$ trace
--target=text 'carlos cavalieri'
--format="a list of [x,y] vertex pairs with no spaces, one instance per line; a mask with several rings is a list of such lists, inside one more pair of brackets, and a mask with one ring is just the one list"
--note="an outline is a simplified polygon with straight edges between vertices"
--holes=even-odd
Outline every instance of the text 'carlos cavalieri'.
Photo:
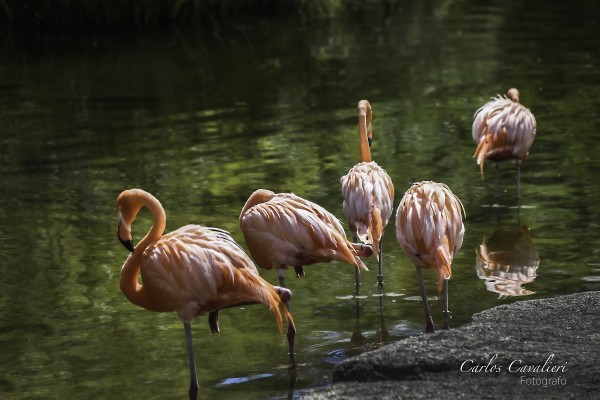
[[[460,372],[473,373],[499,373],[505,370],[511,373],[527,374],[562,373],[567,372],[567,362],[561,363],[557,363],[553,362],[554,358],[554,354],[549,355],[543,364],[529,364],[519,359],[515,359],[504,365],[497,363],[498,354],[494,354],[487,363],[478,363],[471,359],[464,360],[460,366]],[[521,376],[521,384],[546,386],[565,385],[567,380],[561,376],[550,378],[529,377]]]

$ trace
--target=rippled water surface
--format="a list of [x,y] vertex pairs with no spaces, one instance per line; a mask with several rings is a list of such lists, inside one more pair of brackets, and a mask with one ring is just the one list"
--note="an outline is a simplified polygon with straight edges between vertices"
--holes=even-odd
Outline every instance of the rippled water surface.
[[[343,220],[339,179],[358,161],[356,102],[365,97],[373,103],[374,159],[387,170],[396,185],[396,204],[412,182],[429,179],[447,183],[466,205],[466,232],[462,251],[455,257],[449,293],[453,327],[468,322],[474,313],[506,302],[600,289],[600,259],[597,243],[600,208],[600,162],[597,154],[600,126],[599,10],[597,5],[546,1],[539,8],[529,2],[501,2],[437,1],[432,5],[396,5],[388,15],[374,5],[369,12],[302,26],[301,21],[247,21],[194,32],[178,31],[123,37],[3,37],[0,61],[0,397],[9,399],[104,398],[152,399],[185,398],[189,380],[183,328],[175,313],[155,314],[131,305],[119,291],[119,271],[128,254],[116,239],[115,197],[124,189],[138,186],[157,195],[167,211],[167,231],[192,222],[227,229],[244,246],[238,223],[239,212],[250,193],[258,187],[297,194],[321,204]],[[211,335],[205,318],[198,318],[193,327],[202,399],[285,399],[330,384],[332,367],[340,360],[422,332],[424,323],[414,268],[401,252],[391,223],[383,236],[385,291],[377,290],[375,259],[368,259],[360,296],[354,296],[354,273],[350,266],[334,263],[308,267],[306,277],[298,281],[290,270],[287,281],[294,294],[292,308],[297,324],[297,382],[291,388],[287,368],[287,344],[266,306],[243,306],[221,312],[221,334]],[[483,181],[472,156],[475,147],[470,134],[473,112],[489,98],[513,86],[520,88],[522,102],[532,110],[538,120],[538,135],[522,170],[522,208],[516,209],[514,165],[508,162],[501,165],[499,200],[494,200],[494,169],[489,162]],[[425,273],[435,323],[443,320],[432,271]],[[150,227],[149,214],[143,212],[133,226],[136,240]],[[260,271],[273,284],[278,280],[272,271]]]

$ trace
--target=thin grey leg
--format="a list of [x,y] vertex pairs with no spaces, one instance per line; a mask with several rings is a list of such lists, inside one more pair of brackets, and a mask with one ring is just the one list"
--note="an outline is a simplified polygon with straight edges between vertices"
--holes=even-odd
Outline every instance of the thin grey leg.
[[383,288],[383,282],[382,263],[382,244],[380,241],[379,246],[379,252],[378,257],[379,255],[378,268],[378,278],[377,276],[378,281],[378,285],[380,289]]
[[[295,341],[296,329],[293,323],[288,319],[287,322],[288,329],[287,330],[287,337],[289,348],[289,353],[290,357],[291,367],[294,368],[296,367],[295,354]],[[290,310],[288,304],[286,303],[285,305],[288,309],[288,311]]]
[[433,323],[426,293],[423,280],[422,271],[420,267],[416,267],[416,271],[418,279],[419,287],[422,299],[425,316],[426,324],[426,333],[430,333],[434,332]]
[[190,373],[190,377],[189,400],[197,400],[199,387],[197,378],[195,360],[193,349],[191,327],[190,323],[184,322],[185,333],[186,337],[186,344]]
[[494,163],[495,167],[495,203],[499,205],[500,189],[500,177],[499,164],[500,163],[496,162]]
[[283,275],[279,275],[278,279],[279,281],[279,285],[282,287],[286,288],[285,283],[285,279]]
[[449,318],[450,320],[449,304],[448,297],[449,299],[448,291],[448,287],[449,287],[448,283],[448,279],[444,279],[444,329],[449,329]]
[[516,169],[517,191],[517,207],[519,211],[520,209],[520,170],[521,162],[522,161],[518,160],[516,162]]

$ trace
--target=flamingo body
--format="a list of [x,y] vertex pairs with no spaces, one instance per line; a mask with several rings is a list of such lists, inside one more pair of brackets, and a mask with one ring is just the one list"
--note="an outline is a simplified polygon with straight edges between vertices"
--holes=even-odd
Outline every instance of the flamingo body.
[[462,216],[464,209],[460,201],[445,184],[428,181],[412,184],[403,197],[396,212],[396,233],[398,242],[406,256],[413,262],[416,268],[425,309],[428,331],[433,331],[433,327],[422,280],[421,269],[435,269],[437,277],[437,288],[439,294],[443,284],[446,289],[445,293],[447,314],[447,282],[452,274],[451,265],[454,255],[462,246],[464,231]]
[[[292,296],[289,290],[272,286],[260,276],[252,261],[226,231],[197,225],[187,225],[163,236],[166,220],[163,207],[155,197],[141,189],[130,189],[121,193],[117,199],[118,223],[118,238],[131,252],[121,270],[120,281],[121,290],[131,302],[150,311],[165,312],[176,312],[184,323],[190,371],[190,399],[197,399],[198,388],[191,335],[191,320],[197,316],[209,314],[209,324],[213,333],[219,332],[218,315],[220,309],[248,303],[260,303],[268,305],[276,318],[280,331],[283,332],[282,318],[279,309],[281,305],[288,322],[288,337],[290,345],[290,355],[293,361],[293,340],[290,336],[290,331],[293,327],[293,320],[284,303]],[[134,249],[130,230],[132,223],[142,207],[146,207],[151,211],[153,224],[149,231]],[[143,279],[141,284],[137,281],[140,273]]]
[[536,134],[536,121],[531,111],[519,102],[519,92],[512,87],[505,96],[498,95],[485,104],[476,111],[472,127],[472,136],[477,145],[475,156],[483,177],[483,167],[485,159],[497,162],[515,158],[519,162],[527,156]]
[[378,262],[379,272],[378,277],[379,285],[383,284],[381,245],[382,236],[393,211],[394,189],[392,181],[387,172],[371,159],[370,147],[372,140],[372,109],[370,104],[366,99],[358,102],[358,119],[360,154],[361,162],[356,165],[345,175],[341,179],[343,201],[343,209],[351,231],[354,237],[359,239],[364,243],[371,244]]
[[335,216],[317,204],[290,193],[276,193],[260,188],[252,194],[246,203],[240,215],[240,225],[250,252],[258,265],[263,268],[276,270],[281,282],[283,282],[285,270],[289,265],[295,267],[298,277],[303,275],[303,266],[312,264],[337,260],[367,271],[365,264],[359,259],[359,253],[346,238],[342,225]]
[[379,258],[378,250],[383,231],[387,225],[393,210],[394,189],[391,179],[384,169],[375,162],[362,162],[356,165],[345,175],[341,179],[343,199],[343,209],[351,231],[364,243],[373,244],[376,257]]
[[246,254],[226,231],[195,225],[187,225],[161,237],[146,248],[142,256],[141,273],[144,288],[152,298],[160,299],[160,303],[151,305],[152,311],[176,311],[183,321],[189,321],[198,316],[239,304],[250,303],[261,303],[269,305],[274,311],[278,309],[277,297],[270,285],[260,277],[255,266]]

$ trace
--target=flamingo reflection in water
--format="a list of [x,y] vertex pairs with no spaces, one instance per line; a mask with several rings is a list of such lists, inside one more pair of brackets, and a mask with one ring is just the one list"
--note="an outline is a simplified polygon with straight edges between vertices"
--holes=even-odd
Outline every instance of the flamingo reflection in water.
[[499,198],[499,162],[511,159],[516,160],[516,172],[517,202],[520,206],[520,167],[523,159],[527,157],[530,148],[533,143],[536,132],[536,121],[531,111],[520,103],[520,96],[517,88],[510,88],[506,96],[498,95],[485,104],[476,111],[472,127],[472,136],[477,145],[474,155],[480,168],[481,175],[483,179],[483,169],[485,158],[494,161],[496,166],[496,198]]
[[448,281],[452,275],[451,264],[455,253],[461,248],[464,234],[464,228],[462,217],[464,210],[462,203],[452,192],[447,185],[430,181],[425,181],[412,185],[405,193],[398,207],[396,214],[396,233],[398,241],[404,253],[415,264],[425,315],[427,333],[433,332],[433,324],[423,280],[422,269],[434,269],[437,276],[437,290],[439,295],[443,285],[444,291],[444,328],[449,329],[448,292]]
[[[385,170],[378,165],[371,157],[370,148],[372,141],[372,109],[370,104],[366,99],[358,102],[358,116],[359,138],[361,162],[350,169],[348,173],[341,178],[343,201],[343,209],[355,242],[357,237],[364,243],[372,244],[375,255],[378,262],[378,283],[381,288],[383,284],[382,259],[382,250],[381,241],[384,231],[393,212],[394,188],[391,179]],[[356,285],[361,284],[357,273],[356,278]]]
[[[379,309],[379,324],[376,330],[374,340],[375,338],[375,343],[384,343],[388,341],[389,337],[389,332],[386,325],[384,313],[384,300],[385,294],[381,289],[376,296],[378,297]],[[351,336],[351,341],[353,342],[360,343],[368,339],[362,332],[361,325],[361,301],[366,299],[368,296],[361,296],[357,286],[354,297],[355,301],[355,313],[356,317],[354,330]]]
[[[198,386],[192,342],[191,323],[194,318],[208,314],[208,323],[213,334],[219,332],[219,311],[224,308],[245,304],[260,303],[268,305],[275,316],[279,329],[283,332],[282,317],[279,310],[280,306],[287,318],[290,356],[293,364],[294,336],[289,334],[295,331],[293,319],[285,305],[292,295],[288,289],[273,286],[258,275],[256,267],[243,250],[226,231],[197,225],[187,225],[163,236],[166,223],[166,215],[160,202],[151,194],[139,189],[129,189],[118,195],[116,206],[118,213],[118,238],[131,253],[122,268],[120,278],[120,289],[132,303],[151,311],[162,312],[176,312],[184,323],[190,378],[189,398],[197,399]],[[149,231],[134,248],[131,232],[132,223],[143,206],[148,208],[152,215],[152,225]],[[142,283],[137,282],[141,272]]]
[[535,293],[521,286],[533,282],[536,277],[536,272],[540,263],[539,255],[533,244],[530,230],[528,226],[513,229],[497,229],[488,239],[484,238],[483,242],[476,251],[476,268],[478,277],[485,281],[486,287],[489,291],[498,293],[500,297],[513,296],[525,296]]
[[293,266],[298,278],[304,276],[304,266],[319,263],[337,260],[353,266],[357,269],[368,270],[359,257],[369,257],[372,253],[372,249],[369,245],[353,244],[347,240],[342,225],[335,216],[317,204],[291,193],[277,193],[259,188],[249,197],[240,214],[240,224],[247,245],[253,258],[260,267],[268,269],[275,269],[281,286],[285,287],[285,271],[288,266]]

